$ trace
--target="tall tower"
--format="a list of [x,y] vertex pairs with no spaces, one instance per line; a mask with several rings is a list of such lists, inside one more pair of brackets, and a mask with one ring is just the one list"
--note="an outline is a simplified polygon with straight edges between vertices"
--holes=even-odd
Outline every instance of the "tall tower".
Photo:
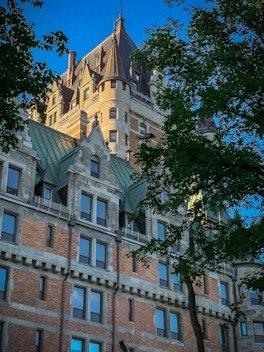
[[[67,71],[63,74],[58,82],[54,82],[46,103],[46,110],[47,116],[46,125],[79,139],[91,131],[95,118],[100,124],[104,138],[108,144],[111,152],[126,160],[138,149],[138,136],[150,132],[154,134],[159,138],[161,126],[163,122],[163,115],[158,109],[151,91],[155,89],[150,73],[137,66],[133,61],[133,53],[137,48],[133,41],[127,33],[124,26],[124,19],[120,16],[116,23],[114,31],[96,47],[76,64],[76,53],[70,51]],[[38,118],[33,115],[32,118]]]

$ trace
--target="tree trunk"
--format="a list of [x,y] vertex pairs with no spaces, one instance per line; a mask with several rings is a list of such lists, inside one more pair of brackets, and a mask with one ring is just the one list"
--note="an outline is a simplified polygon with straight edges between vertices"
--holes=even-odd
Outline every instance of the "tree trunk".
[[189,313],[192,326],[195,335],[197,346],[197,352],[205,352],[204,342],[203,337],[203,332],[200,323],[198,319],[196,302],[194,289],[191,281],[188,277],[186,280],[184,280],[188,290],[188,297]]

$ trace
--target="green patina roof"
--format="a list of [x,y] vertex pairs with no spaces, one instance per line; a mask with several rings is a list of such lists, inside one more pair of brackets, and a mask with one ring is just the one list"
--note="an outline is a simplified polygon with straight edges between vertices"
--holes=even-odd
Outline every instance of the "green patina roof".
[[[80,147],[76,139],[57,131],[33,120],[29,120],[28,127],[34,150],[36,151],[39,158],[39,164],[41,171],[37,176],[37,182],[42,181],[53,185],[58,191],[68,183],[68,169],[73,164]],[[115,155],[111,155],[110,166],[119,184],[121,193],[121,204],[122,210],[131,213],[135,213],[139,202],[145,197],[146,191],[146,184],[140,181],[136,181],[131,177],[135,172],[134,168],[125,160],[120,158]]]

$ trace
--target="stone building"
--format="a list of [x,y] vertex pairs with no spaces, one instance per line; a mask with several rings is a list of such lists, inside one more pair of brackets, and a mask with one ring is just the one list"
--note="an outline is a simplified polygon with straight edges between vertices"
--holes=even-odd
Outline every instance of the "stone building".
[[[154,237],[164,238],[167,224],[177,225],[182,221],[185,209],[180,209],[176,215],[160,216],[148,211],[130,219],[146,192],[145,185],[133,179],[133,153],[137,148],[139,136],[151,132],[159,139],[164,116],[156,105],[154,97],[158,75],[154,72],[151,76],[133,65],[130,57],[136,46],[126,32],[121,17],[113,33],[76,64],[75,53],[70,53],[67,72],[53,86],[47,101],[47,117],[46,126],[36,121],[39,117],[34,113],[25,130],[19,137],[19,148],[0,155],[1,176],[0,183],[0,251],[0,352],[49,352],[53,351],[90,352],[125,351],[129,352],[196,351],[195,340],[189,317],[186,290],[179,277],[171,274],[170,265],[154,255],[148,269],[128,256],[129,252]],[[243,289],[239,284],[240,273],[251,270],[242,266],[236,272],[225,267],[220,273],[208,272],[197,289],[197,300],[199,315],[202,323],[207,351],[238,352],[262,352],[264,345],[264,328],[263,307],[254,292],[244,292],[249,316],[234,329],[230,323],[231,312],[228,305]],[[187,238],[176,248],[180,253]]]

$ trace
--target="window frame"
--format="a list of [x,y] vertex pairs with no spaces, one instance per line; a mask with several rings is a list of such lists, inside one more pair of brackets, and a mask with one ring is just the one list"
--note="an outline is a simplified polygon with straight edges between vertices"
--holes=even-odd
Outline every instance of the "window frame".
[[[157,239],[161,240],[162,241],[166,240],[167,225],[166,222],[158,220],[157,223]],[[165,230],[164,233],[164,239],[160,239],[159,237],[159,233],[158,230],[159,224],[163,225]]]
[[[148,131],[147,124],[141,121],[139,125],[139,133],[140,135],[145,137],[148,133]],[[144,132],[141,131],[143,131],[142,129],[144,128]]]
[[[71,338],[70,343],[73,341],[71,340],[76,340],[81,341],[82,347],[81,352],[85,352],[85,340],[86,339],[75,336],[71,336]],[[72,352],[72,349],[71,344],[70,345],[70,352]]]
[[[169,331],[170,337],[172,340],[176,340],[181,341],[181,317],[180,313],[179,313],[175,311],[169,311],[169,317],[168,315],[169,323]],[[176,315],[177,319],[178,328],[178,332],[175,332],[171,331],[171,316],[172,314]],[[174,334],[176,335],[173,335]]]
[[[171,278],[172,282],[173,290],[175,292],[180,292],[178,291],[182,292],[182,280],[180,274],[172,273],[172,280]],[[178,276],[180,281],[180,283],[178,284],[174,282],[174,276]]]
[[102,342],[95,340],[89,340],[88,343],[88,352],[90,351],[90,343],[93,343],[98,345],[99,347],[99,352],[102,352]]
[[[81,219],[87,221],[91,222],[92,221],[93,205],[93,195],[91,195],[83,191],[81,191],[81,198],[80,215]],[[82,198],[83,196],[89,198],[90,200],[90,213],[84,213],[82,210]],[[83,216],[83,214],[87,214],[89,216]]]
[[39,292],[38,296],[39,300],[45,301],[46,300],[47,288],[47,277],[44,275],[40,275],[39,282]]
[[[102,226],[107,227],[108,217],[108,201],[104,199],[98,197],[96,203],[96,224]],[[100,202],[105,204],[105,219],[98,217],[98,203]]]
[[118,115],[118,111],[116,107],[111,107],[109,110],[109,119],[117,119]]
[[[7,177],[6,184],[6,193],[7,193],[13,196],[19,196],[20,191],[21,179],[22,173],[22,169],[12,164],[9,164],[8,167]],[[10,169],[12,169],[18,172],[18,184],[17,189],[13,188],[9,186],[8,187],[9,170]]]
[[84,88],[83,97],[84,101],[85,101],[90,98],[90,90],[88,86],[85,90]]
[[[96,178],[99,179],[100,177],[100,162],[99,158],[95,155],[91,158],[90,167],[90,174],[91,176]],[[96,172],[93,171],[93,169],[92,165],[95,165],[95,163],[98,169],[98,171]]]
[[122,90],[125,91],[126,91],[126,82],[122,81]]
[[[73,291],[75,288],[83,290],[84,293],[83,298],[83,309],[75,308],[74,305],[74,290],[73,293],[72,310],[72,317],[77,319],[86,320],[87,318],[87,288],[78,285],[74,285]],[[78,313],[82,312],[82,314],[80,314]],[[78,314],[76,314],[77,311]]]
[[[258,343],[263,344],[264,342],[264,321],[257,321],[257,320],[255,321],[254,319],[253,324],[253,332],[254,342],[258,344]],[[255,333],[255,324],[262,324],[263,331],[263,335],[257,335]],[[259,337],[260,336],[260,340],[262,341],[257,341],[256,337]]]
[[[107,254],[108,244],[102,241],[98,240],[96,242],[96,246],[95,261],[95,265],[97,268],[106,269],[107,267],[107,262],[108,258]],[[103,262],[97,259],[97,245],[99,244],[105,247],[105,261]],[[100,264],[100,263],[104,263],[102,264]],[[99,264],[98,266],[98,262]]]
[[54,244],[54,226],[52,224],[48,224],[47,228],[46,245],[47,247],[52,248],[53,248]]
[[[159,286],[163,287],[164,288],[168,288],[169,286],[169,265],[167,263],[160,261],[159,260],[158,267],[158,272],[159,282]],[[166,267],[166,269],[167,279],[165,280],[161,278],[160,273],[160,267],[162,266]]]
[[[42,352],[43,350],[43,346],[44,334],[44,330],[42,329],[37,328],[35,334],[35,342],[34,351],[37,352]],[[36,346],[37,338],[37,334],[39,334],[39,339],[40,343],[37,345]]]
[[128,301],[128,321],[130,322],[134,322],[135,320],[135,315],[134,300],[133,298],[129,298]]
[[[79,257],[78,262],[85,265],[91,265],[91,261],[92,247],[92,239],[84,235],[80,234],[79,249]],[[81,244],[81,240],[85,240],[89,242],[89,256],[84,256],[80,254]],[[85,257],[88,258],[88,261],[81,260],[80,261],[81,257]]]
[[[1,240],[3,240],[10,243],[16,243],[17,236],[18,222],[18,214],[11,212],[8,210],[4,210],[2,218],[2,223],[1,236]],[[14,232],[13,234],[9,234],[9,233],[3,232],[3,230],[4,216],[6,215],[13,216],[15,219]],[[3,238],[3,233],[4,233],[4,236],[13,236],[13,238],[11,242],[8,238]]]
[[[103,322],[103,292],[96,290],[91,289],[89,293],[89,307],[90,305],[89,314],[89,321],[95,323],[102,324]],[[100,297],[100,313],[94,312],[93,313],[91,307],[92,297],[92,293],[98,294]],[[94,319],[95,315],[97,317],[98,315],[98,319]]]
[[[228,306],[229,302],[229,286],[228,282],[224,281],[221,280],[220,283],[220,294],[221,304],[227,306]],[[226,297],[222,297],[222,293],[221,286],[224,286],[226,289]]]
[[[117,134],[117,130],[109,130],[109,142],[116,143],[118,139]],[[115,136],[115,138],[112,137],[112,134],[116,135]]]
[[[167,314],[165,309],[164,308],[156,307],[155,314],[155,324],[156,332],[156,336],[166,338],[167,336],[167,321],[166,323],[167,318]],[[158,328],[157,323],[157,312],[158,310],[163,312],[164,324],[164,329],[162,329]],[[159,332],[163,331],[163,333],[162,334]]]
[[[229,330],[227,326],[225,325],[220,325],[220,337],[221,351],[223,352],[227,352],[231,351],[229,349],[230,345]],[[222,331],[224,330],[226,334],[226,340],[227,344],[223,344],[222,335]]]
[[[242,320],[244,321],[240,321],[239,328],[240,326],[240,333],[241,337],[248,336],[248,325],[246,320]],[[243,324],[245,328],[245,329],[244,331]],[[245,334],[244,332],[245,330]]]
[[111,80],[110,83],[110,88],[112,89],[116,89],[116,87],[117,81],[115,80]]

